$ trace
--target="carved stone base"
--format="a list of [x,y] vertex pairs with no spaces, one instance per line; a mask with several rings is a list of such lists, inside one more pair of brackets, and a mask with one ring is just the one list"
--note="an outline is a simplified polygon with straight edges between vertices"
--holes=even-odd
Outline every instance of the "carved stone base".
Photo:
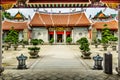
[[28,69],[26,65],[18,65],[17,69]]
[[1,77],[3,70],[4,72],[4,67],[0,67],[0,75]]

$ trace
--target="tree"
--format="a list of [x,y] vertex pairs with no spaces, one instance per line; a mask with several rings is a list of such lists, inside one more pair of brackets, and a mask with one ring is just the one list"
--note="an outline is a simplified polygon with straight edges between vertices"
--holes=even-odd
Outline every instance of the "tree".
[[107,26],[107,24],[104,24],[104,26],[105,28],[102,29],[102,41],[104,50],[107,50],[108,45],[109,47],[108,42],[111,41],[112,36],[113,36],[109,29],[106,27],[105,26]]
[[14,31],[14,27],[11,27],[11,29],[8,33],[8,34],[5,39],[5,42],[10,42],[14,44],[17,44],[18,40],[18,33],[15,29]]
[[103,28],[102,31],[102,43],[108,43],[111,39],[112,35],[113,36],[109,29],[107,28]]

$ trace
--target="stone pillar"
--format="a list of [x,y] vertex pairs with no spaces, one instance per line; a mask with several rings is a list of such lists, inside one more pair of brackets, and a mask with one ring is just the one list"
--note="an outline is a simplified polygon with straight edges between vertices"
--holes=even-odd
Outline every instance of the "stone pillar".
[[64,30],[64,43],[66,43],[66,30]]
[[120,6],[119,4],[118,16],[118,37],[119,35],[118,40],[118,66],[117,71],[120,76]]
[[23,34],[24,36],[23,40],[26,41],[28,40],[28,29],[24,29]]
[[74,43],[74,39],[73,28],[71,33],[72,43]]
[[2,66],[2,10],[0,5],[0,76],[1,74],[4,70],[4,68]]
[[56,42],[56,31],[54,29],[54,45]]

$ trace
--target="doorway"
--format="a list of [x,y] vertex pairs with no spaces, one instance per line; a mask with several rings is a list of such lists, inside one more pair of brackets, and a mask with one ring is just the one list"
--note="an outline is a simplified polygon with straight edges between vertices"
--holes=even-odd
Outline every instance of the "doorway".
[[62,39],[62,34],[57,34],[57,42],[62,43],[63,42]]

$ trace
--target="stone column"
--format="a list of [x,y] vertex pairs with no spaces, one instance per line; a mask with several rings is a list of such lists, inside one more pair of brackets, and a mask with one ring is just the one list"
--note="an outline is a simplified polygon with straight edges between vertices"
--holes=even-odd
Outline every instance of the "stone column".
[[64,30],[64,43],[66,43],[66,30]]
[[118,66],[117,71],[120,76],[120,6],[119,4],[118,16]]
[[73,28],[71,34],[72,40],[72,44],[74,41],[74,39]]
[[54,45],[56,42],[56,30],[54,30]]
[[2,10],[0,5],[0,76],[1,74],[4,70],[4,68],[2,66]]
[[28,40],[28,29],[24,29],[23,32],[24,37],[23,40],[26,41]]

